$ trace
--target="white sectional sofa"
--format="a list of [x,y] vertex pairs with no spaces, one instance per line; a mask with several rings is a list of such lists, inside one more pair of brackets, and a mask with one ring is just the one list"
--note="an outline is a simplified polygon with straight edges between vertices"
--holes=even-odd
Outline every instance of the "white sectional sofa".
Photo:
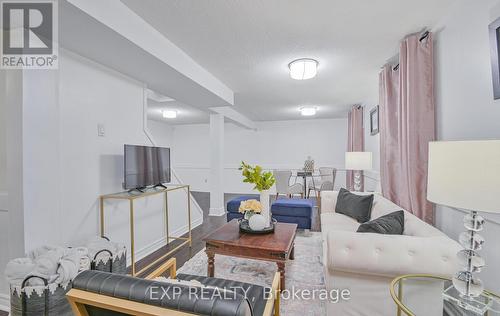
[[[387,316],[396,315],[397,308],[390,296],[389,285],[394,277],[404,274],[431,274],[451,277],[458,268],[456,253],[461,246],[437,229],[405,211],[404,235],[388,235],[356,232],[360,224],[355,220],[345,215],[334,213],[338,191],[325,191],[321,197],[321,226],[323,238],[325,280],[327,289],[350,289],[351,300],[328,304],[328,315],[337,316],[353,316],[374,315]],[[421,301],[417,315],[442,315],[441,287],[428,288],[424,291],[414,291],[419,294],[408,299]],[[380,195],[375,194],[371,216],[371,220],[395,211],[403,209]],[[372,194],[370,193],[355,193],[359,194]]]

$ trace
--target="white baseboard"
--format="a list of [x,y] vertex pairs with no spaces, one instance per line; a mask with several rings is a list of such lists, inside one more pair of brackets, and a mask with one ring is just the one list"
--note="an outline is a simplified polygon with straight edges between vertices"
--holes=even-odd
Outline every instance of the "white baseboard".
[[10,312],[10,299],[9,295],[4,294],[0,294],[0,310],[3,311]]
[[[167,244],[165,236],[163,236],[150,244],[136,251],[135,258],[136,262],[143,258],[144,258]],[[170,235],[174,237],[178,237],[183,235],[188,232],[188,226],[187,224],[179,228],[174,231],[170,232]],[[201,217],[192,222],[191,230],[199,226],[203,223],[203,218]],[[130,251],[127,247],[127,265],[130,265],[131,261]]]
[[212,208],[212,206],[209,210],[209,216],[222,216],[226,214],[225,210],[222,206],[222,208]]

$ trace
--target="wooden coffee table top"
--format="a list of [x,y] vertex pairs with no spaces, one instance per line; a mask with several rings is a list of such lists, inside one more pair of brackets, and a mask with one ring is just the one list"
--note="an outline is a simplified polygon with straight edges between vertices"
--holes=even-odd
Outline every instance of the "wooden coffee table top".
[[259,249],[274,251],[280,251],[285,252],[289,250],[293,244],[297,228],[297,224],[279,223],[276,224],[274,233],[264,234],[255,234],[243,233],[239,231],[239,225],[238,220],[233,219],[203,239],[206,242],[212,245],[217,245],[234,246],[242,248]]

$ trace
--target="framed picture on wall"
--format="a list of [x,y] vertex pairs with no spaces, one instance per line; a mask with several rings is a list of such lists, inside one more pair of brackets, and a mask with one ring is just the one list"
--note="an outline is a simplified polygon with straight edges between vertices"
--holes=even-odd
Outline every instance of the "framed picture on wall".
[[370,131],[371,135],[375,135],[379,133],[379,107],[377,104],[370,112]]
[[492,72],[493,90],[494,99],[500,99],[500,64],[499,60],[500,30],[500,17],[493,22],[489,26],[490,47],[491,61]]

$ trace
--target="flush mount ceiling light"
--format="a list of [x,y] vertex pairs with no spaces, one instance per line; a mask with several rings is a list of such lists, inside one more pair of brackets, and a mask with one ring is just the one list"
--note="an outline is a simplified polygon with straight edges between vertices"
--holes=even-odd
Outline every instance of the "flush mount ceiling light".
[[162,112],[163,118],[165,118],[172,119],[177,117],[177,111],[175,110],[165,110]]
[[298,80],[304,80],[309,79],[315,77],[317,73],[318,61],[308,58],[304,58],[302,59],[298,59],[293,61],[288,65],[290,72],[290,78]]
[[306,106],[308,107],[302,107],[298,110],[300,111],[302,116],[314,116],[316,113],[318,108],[314,107]]

